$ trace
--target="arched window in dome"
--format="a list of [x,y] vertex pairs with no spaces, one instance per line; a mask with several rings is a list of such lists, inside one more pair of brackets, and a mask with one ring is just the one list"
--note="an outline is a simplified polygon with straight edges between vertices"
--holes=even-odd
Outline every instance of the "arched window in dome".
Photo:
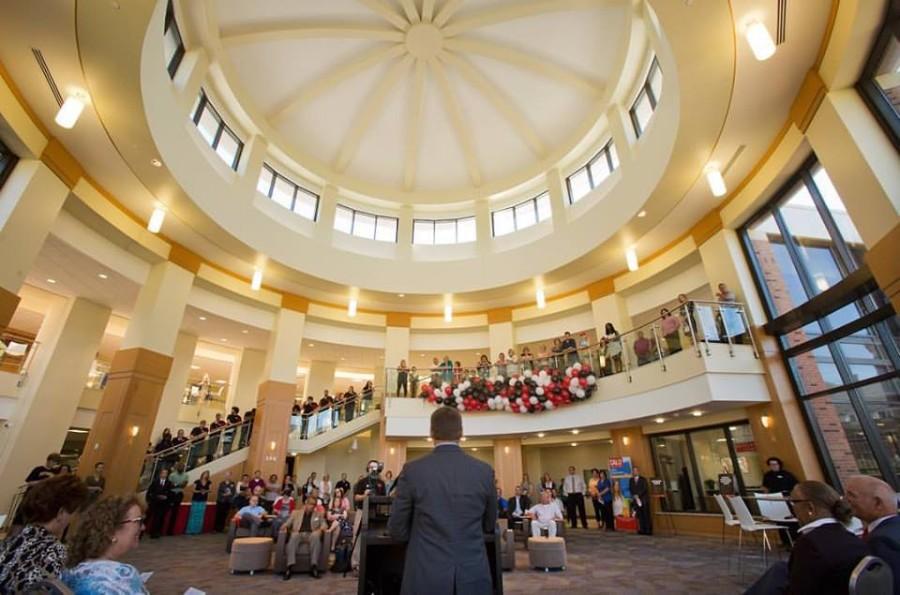
[[335,230],[361,238],[385,242],[397,242],[398,226],[398,218],[374,214],[361,211],[340,204],[336,206],[334,225]]
[[200,134],[220,158],[232,169],[236,170],[243,150],[243,142],[224,121],[217,110],[210,102],[204,90],[201,89],[199,97],[192,114],[192,119]]
[[4,184],[19,158],[0,140],[0,189]]
[[604,146],[588,163],[571,174],[566,180],[568,195],[570,204],[574,204],[580,200],[592,190],[601,184],[620,164],[614,142],[610,139]]
[[455,219],[443,219],[439,220],[415,219],[413,223],[413,244],[420,245],[444,245],[474,242],[476,238],[476,222],[474,216]]
[[630,110],[630,115],[634,128],[636,136],[640,137],[646,129],[654,113],[660,99],[663,81],[660,67],[655,56],[652,61],[646,78]]
[[552,212],[549,193],[545,191],[539,195],[528,200],[509,207],[492,212],[492,231],[494,237],[500,237],[535,225],[552,217]]
[[185,53],[185,49],[182,37],[175,18],[173,2],[169,0],[167,4],[167,8],[165,17],[163,46],[166,65],[170,78],[174,77]]
[[319,199],[318,195],[300,186],[275,170],[269,164],[264,164],[260,174],[257,186],[258,191],[278,204],[311,221],[316,221],[318,215]]

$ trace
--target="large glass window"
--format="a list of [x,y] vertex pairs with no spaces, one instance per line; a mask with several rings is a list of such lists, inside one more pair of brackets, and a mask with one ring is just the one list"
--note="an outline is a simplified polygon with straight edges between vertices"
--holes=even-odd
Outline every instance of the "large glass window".
[[766,328],[778,337],[799,399],[833,484],[838,486],[851,475],[862,473],[880,476],[896,487],[900,486],[900,453],[896,419],[900,414],[900,353],[897,348],[898,324],[893,312],[866,269],[858,271],[866,249],[840,197],[824,168],[812,158],[742,230],[744,244],[771,319]]
[[884,25],[873,47],[868,61],[857,85],[861,95],[870,107],[897,148],[900,148],[900,4],[889,1]]
[[538,196],[513,206],[492,212],[492,232],[495,237],[501,236],[530,227],[540,222],[551,218],[552,214],[549,193],[545,192]]
[[655,111],[661,95],[663,80],[661,71],[657,59],[654,57],[645,80],[630,110],[630,115],[637,138],[641,136],[646,129]]
[[319,200],[318,195],[301,187],[273,169],[269,164],[264,164],[258,181],[257,190],[278,204],[292,211],[305,218],[313,221],[317,219]]
[[473,242],[476,238],[476,224],[474,216],[465,218],[438,220],[416,219],[413,223],[413,244],[422,245],[443,245]]
[[209,100],[205,92],[202,89],[192,114],[192,119],[204,139],[222,160],[230,167],[236,170],[239,162],[243,147],[243,143],[224,121]]
[[[580,200],[592,190],[601,184],[618,166],[619,162],[614,143],[611,139],[588,163],[571,174],[566,180],[568,195],[570,204],[574,204]],[[549,210],[549,199],[547,205]]]
[[713,496],[721,490],[720,483],[724,476],[738,494],[758,488],[762,481],[762,466],[750,426],[746,423],[733,423],[725,425],[651,436],[650,440],[657,476],[662,479],[666,492],[666,509],[671,511],[690,512],[719,512]]
[[182,37],[175,18],[173,5],[171,0],[169,0],[165,16],[163,48],[165,61],[170,78],[174,78],[178,68],[185,53],[185,49]]
[[13,168],[18,160],[18,157],[0,140],[0,189],[12,171]]
[[397,218],[363,212],[341,205],[337,205],[335,215],[334,229],[348,234],[367,239],[386,242],[397,242],[398,219]]

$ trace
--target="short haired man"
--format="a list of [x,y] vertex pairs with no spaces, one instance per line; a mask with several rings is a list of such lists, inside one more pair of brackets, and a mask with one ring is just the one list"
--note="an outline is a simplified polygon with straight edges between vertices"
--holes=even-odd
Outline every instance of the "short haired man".
[[238,510],[234,518],[243,527],[249,527],[251,532],[251,537],[256,537],[260,529],[268,519],[268,515],[263,507],[259,503],[259,496],[252,494],[247,505]]
[[345,495],[350,491],[351,485],[348,479],[346,473],[341,473],[340,479],[335,485],[335,489],[341,489]]
[[556,521],[564,520],[558,506],[553,500],[552,494],[550,490],[543,490],[541,493],[541,502],[533,506],[526,511],[526,517],[531,519],[531,531],[533,537],[540,537],[542,530],[547,529],[549,537],[555,537],[557,533],[557,528]]
[[565,502],[568,517],[572,528],[576,529],[579,518],[584,529],[588,528],[584,495],[587,491],[583,476],[576,473],[576,468],[573,466],[568,466],[568,473],[564,479],[563,484],[566,494]]
[[767,463],[769,470],[763,475],[763,486],[768,493],[774,493],[789,494],[799,481],[789,472],[784,470],[782,460],[775,456],[767,458]]
[[514,497],[510,499],[508,503],[509,520],[515,525],[521,526],[522,520],[525,516],[526,512],[531,508],[531,502],[528,496],[522,492],[522,487],[516,486]]
[[50,453],[46,458],[45,465],[40,465],[33,468],[26,478],[26,483],[30,485],[58,474],[62,464],[62,459],[60,453]]
[[900,519],[897,515],[898,508],[896,494],[889,484],[878,478],[870,476],[857,475],[848,479],[846,483],[845,497],[855,515],[867,524],[864,538],[872,554],[884,560],[892,569],[894,580],[894,593],[900,593]]
[[171,490],[169,500],[170,514],[167,532],[168,535],[174,535],[175,526],[179,510],[184,498],[184,490],[188,483],[189,479],[189,475],[185,470],[184,462],[180,462],[175,465],[175,470],[169,474],[169,479],[171,483]]
[[286,549],[286,565],[283,578],[288,581],[292,575],[292,568],[296,562],[297,547],[302,543],[308,543],[310,555],[310,574],[315,578],[320,578],[318,564],[321,554],[323,535],[328,526],[324,513],[317,508],[317,500],[315,496],[308,496],[303,507],[293,511],[285,524],[279,530],[290,535]]
[[638,523],[638,533],[644,535],[652,535],[652,525],[650,509],[649,486],[646,478],[640,475],[639,468],[635,465],[633,468],[633,476],[629,481],[629,488],[632,498],[632,502]]
[[[381,464],[375,459],[368,461],[366,469],[367,474],[363,476],[356,482],[353,492],[353,501],[354,507],[357,511],[361,511],[366,497],[370,495],[377,496],[387,496],[386,486],[380,475]],[[355,545],[351,557],[351,565],[354,570],[358,569],[360,557],[360,540],[355,538]],[[362,518],[361,512],[357,512],[354,517],[354,536],[357,536],[360,529]]]
[[155,539],[160,537],[166,512],[169,507],[169,501],[171,497],[172,484],[168,477],[169,474],[168,469],[163,467],[159,472],[158,478],[153,481],[147,489],[146,498],[150,520],[148,529],[151,538]]
[[435,445],[432,453],[417,460],[406,463],[398,476],[388,529],[393,538],[408,544],[401,589],[403,595],[452,592],[469,595],[490,595],[493,591],[492,574],[485,547],[484,534],[496,532],[497,502],[492,467],[465,454],[458,444],[462,436],[462,418],[457,408],[439,407],[431,416],[431,436]]

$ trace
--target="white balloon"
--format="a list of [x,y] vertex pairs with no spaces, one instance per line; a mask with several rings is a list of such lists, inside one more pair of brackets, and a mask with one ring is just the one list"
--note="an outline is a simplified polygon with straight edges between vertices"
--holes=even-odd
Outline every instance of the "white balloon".
[[455,397],[459,397],[461,393],[461,392],[459,388],[455,388],[452,393]]
[[520,413],[528,413],[528,409],[525,407],[521,407],[520,409]]
[[547,371],[542,369],[542,370],[539,371],[538,376],[542,377],[546,377],[548,376]]
[[455,400],[457,403],[461,403],[463,402],[463,398],[460,396],[456,396]]
[[586,394],[585,390],[580,388],[576,390],[576,394],[578,398],[584,398]]
[[529,400],[532,405],[533,403],[533,405],[538,403],[538,398],[534,396],[531,396]]
[[463,404],[459,404],[458,406],[457,404],[457,409],[461,411],[463,411],[465,410],[465,406]]
[[572,367],[576,370],[580,371],[582,369],[582,365],[580,362],[576,362]]
[[494,381],[496,383],[503,383],[505,380],[503,376],[502,375],[498,375]]
[[592,386],[596,384],[597,378],[596,380],[596,376],[590,374],[587,378],[587,383]]
[[516,404],[517,404],[521,406],[523,403],[523,401],[521,397],[519,397],[515,399]]
[[568,367],[565,371],[566,376],[571,376],[572,374],[572,367]]
[[536,390],[536,394],[539,396],[543,396],[545,391],[544,390],[543,388],[539,386]]
[[512,386],[515,384],[516,380],[514,378],[510,378],[508,382],[509,385]]
[[548,400],[544,403],[544,407],[548,410],[550,410],[554,408],[554,406],[553,402]]

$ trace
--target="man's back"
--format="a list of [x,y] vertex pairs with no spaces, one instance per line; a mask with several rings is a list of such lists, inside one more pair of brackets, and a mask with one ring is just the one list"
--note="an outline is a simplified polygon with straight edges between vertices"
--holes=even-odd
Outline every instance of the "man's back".
[[491,574],[484,543],[484,532],[494,533],[497,515],[497,502],[491,467],[467,455],[456,445],[448,444],[437,446],[432,454],[405,465],[398,479],[388,529],[395,538],[408,542],[402,592],[406,594],[490,594],[492,590]]
[[867,543],[872,554],[882,559],[891,567],[894,578],[894,593],[900,593],[900,516],[894,516],[883,521],[873,530],[869,531]]

